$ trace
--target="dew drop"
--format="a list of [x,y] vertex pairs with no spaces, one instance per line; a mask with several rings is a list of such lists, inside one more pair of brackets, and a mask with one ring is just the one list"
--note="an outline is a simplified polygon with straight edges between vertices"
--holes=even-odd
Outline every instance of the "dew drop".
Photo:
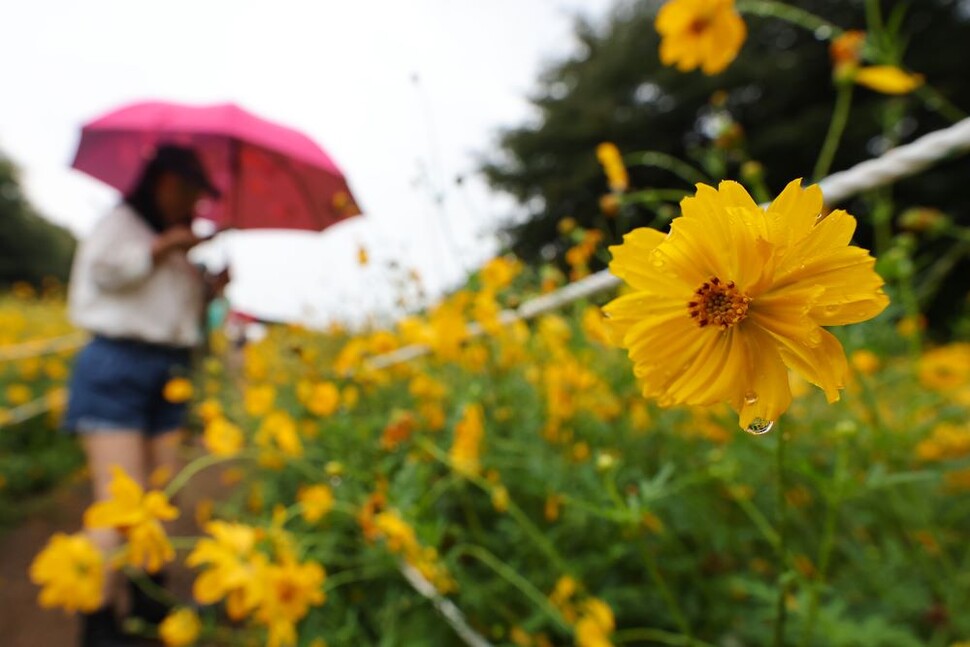
[[755,418],[746,429],[747,432],[754,435],[761,435],[770,431],[773,427],[774,421],[763,419],[765,418]]
[[829,39],[832,35],[833,31],[831,27],[827,26],[820,26],[814,31],[814,35],[817,40],[825,40]]
[[757,393],[753,391],[749,391],[745,393],[744,398],[745,403],[751,405],[757,402],[759,397]]

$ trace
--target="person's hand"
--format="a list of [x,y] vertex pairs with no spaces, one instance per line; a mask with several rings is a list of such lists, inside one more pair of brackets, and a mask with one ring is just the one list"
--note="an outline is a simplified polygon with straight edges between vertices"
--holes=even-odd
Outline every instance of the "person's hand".
[[195,235],[189,226],[182,225],[178,225],[165,230],[157,236],[153,244],[152,251],[153,259],[157,261],[168,254],[177,251],[184,252],[190,249],[202,241],[202,239]]

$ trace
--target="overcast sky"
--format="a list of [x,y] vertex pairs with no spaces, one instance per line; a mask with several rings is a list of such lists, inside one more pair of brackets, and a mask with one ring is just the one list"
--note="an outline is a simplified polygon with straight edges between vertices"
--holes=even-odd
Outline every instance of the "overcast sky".
[[[544,66],[574,51],[573,25],[576,14],[598,20],[612,7],[612,0],[389,0],[248,2],[237,0],[169,0],[163,3],[98,0],[33,0],[8,6],[0,26],[0,60],[4,60],[4,96],[0,104],[0,148],[22,167],[27,195],[44,214],[83,236],[97,217],[118,200],[116,193],[68,168],[82,123],[124,102],[152,98],[199,103],[233,101],[261,115],[302,130],[324,147],[344,170],[366,215],[317,234],[230,234],[214,255],[230,258],[235,279],[229,295],[235,306],[264,316],[325,321],[335,314],[359,313],[394,301],[387,270],[388,260],[420,272],[431,294],[453,284],[495,252],[493,230],[514,205],[492,194],[474,177],[458,186],[453,179],[473,173],[477,157],[494,149],[497,130],[532,117],[526,100]],[[361,269],[356,263],[358,244],[370,250],[371,264]]]

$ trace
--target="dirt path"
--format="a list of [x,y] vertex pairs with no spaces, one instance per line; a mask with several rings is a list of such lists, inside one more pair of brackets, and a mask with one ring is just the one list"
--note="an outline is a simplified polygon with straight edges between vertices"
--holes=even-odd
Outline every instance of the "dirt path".
[[[30,582],[27,573],[30,562],[54,532],[74,533],[80,528],[83,512],[90,503],[90,489],[87,483],[78,479],[63,485],[32,510],[24,524],[0,538],[0,646],[5,647],[73,647],[77,640],[77,619],[59,610],[46,610],[39,607],[36,601],[38,588]],[[183,535],[197,533],[194,514],[197,501],[215,496],[225,488],[218,483],[218,469],[209,469],[195,477],[180,497],[181,518],[174,523],[173,533]],[[170,588],[183,599],[187,600],[191,589],[191,574],[176,565],[171,570],[172,582]]]

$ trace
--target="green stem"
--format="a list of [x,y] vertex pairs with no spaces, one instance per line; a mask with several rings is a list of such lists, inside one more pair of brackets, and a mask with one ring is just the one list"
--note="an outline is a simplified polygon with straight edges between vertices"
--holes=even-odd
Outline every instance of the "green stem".
[[653,204],[667,202],[678,202],[690,194],[690,192],[677,189],[648,189],[626,194],[621,199],[624,204],[640,203],[645,204]]
[[472,544],[461,544],[452,552],[453,556],[464,554],[475,558],[490,568],[497,574],[521,592],[540,608],[543,612],[563,630],[570,631],[571,627],[565,620],[557,608],[549,601],[548,597],[541,592],[530,582],[524,578],[516,571],[490,552],[483,548]]
[[691,185],[698,183],[708,183],[712,181],[704,173],[687,163],[671,155],[657,151],[642,151],[626,155],[627,164],[649,166],[668,171]]
[[164,491],[165,496],[171,499],[180,489],[186,485],[191,478],[201,471],[207,468],[220,463],[253,457],[255,455],[251,452],[242,452],[227,456],[208,454],[195,459],[183,468],[179,473],[166,487]]
[[841,34],[843,30],[839,27],[820,17],[794,6],[772,0],[740,0],[736,6],[739,13],[764,17],[776,18],[811,31],[817,37],[831,39]]
[[695,644],[693,641],[691,628],[679,604],[676,599],[672,594],[657,566],[655,558],[649,546],[644,549],[645,562],[650,576],[661,595],[676,623],[686,638],[686,645],[690,646]]
[[881,8],[879,4],[879,0],[866,0],[865,7],[867,30],[872,33],[877,35],[882,33],[884,29],[884,24],[882,19]]
[[821,180],[829,171],[843,134],[846,127],[851,108],[853,88],[852,83],[840,83],[838,87],[835,105],[827,133],[813,171],[814,182]]
[[808,647],[811,643],[817,618],[821,589],[824,585],[831,555],[834,544],[836,524],[844,494],[843,489],[847,467],[847,454],[844,442],[839,442],[836,457],[833,478],[833,491],[827,508],[817,564],[817,576],[811,587],[808,612],[800,647]]
[[778,476],[777,501],[778,553],[778,563],[776,615],[773,647],[782,647],[785,643],[786,605],[787,583],[787,546],[786,501],[785,493],[787,488],[785,474],[784,450],[785,446],[783,434],[780,430],[777,436],[776,465]]
[[925,84],[915,90],[916,96],[922,101],[924,106],[928,109],[938,113],[951,122],[956,123],[968,117],[968,114],[954,104],[943,94],[931,85]]
[[[510,497],[508,503],[507,513],[517,521],[522,529],[533,541],[540,550],[550,559],[558,571],[565,572],[569,570],[565,561],[545,535],[530,521],[528,517]],[[442,450],[425,438],[420,438],[417,443],[437,460],[451,469],[455,469],[449,458]],[[491,492],[493,488],[488,482],[476,475],[465,475],[468,481],[474,484],[487,494]]]
[[620,629],[610,636],[612,642],[617,644],[632,643],[645,643],[677,646],[690,645],[697,647],[715,647],[709,643],[681,635],[657,629],[647,628]]

